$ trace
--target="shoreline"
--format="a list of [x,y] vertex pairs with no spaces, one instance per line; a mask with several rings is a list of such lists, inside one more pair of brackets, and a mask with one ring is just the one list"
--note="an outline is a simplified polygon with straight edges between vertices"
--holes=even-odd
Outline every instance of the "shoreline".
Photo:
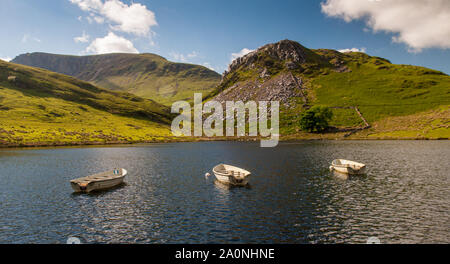
[[[0,150],[13,149],[24,149],[47,148],[61,148],[92,147],[105,147],[128,146],[134,146],[156,144],[181,143],[210,142],[259,142],[262,138],[206,138],[202,137],[200,138],[186,138],[170,139],[158,141],[140,141],[132,142],[128,141],[110,142],[72,142],[36,143],[4,144],[0,144]],[[429,141],[449,140],[449,138],[388,138],[390,137],[382,138],[367,138],[363,137],[351,138],[306,137],[293,137],[287,136],[279,139],[279,143],[309,141],[360,141],[364,140],[369,141]]]

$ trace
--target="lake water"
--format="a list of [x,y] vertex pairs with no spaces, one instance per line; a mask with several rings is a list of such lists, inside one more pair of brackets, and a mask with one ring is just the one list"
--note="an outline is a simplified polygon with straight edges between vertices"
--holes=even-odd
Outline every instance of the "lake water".
[[[184,143],[108,147],[0,150],[0,243],[65,243],[68,237],[78,237],[85,243],[365,243],[369,237],[377,236],[383,243],[449,243],[450,226],[449,141],[312,141],[292,143],[282,143],[275,149],[260,148],[258,143],[224,142]],[[126,185],[112,190],[88,195],[73,194],[68,180],[111,169],[115,167],[127,168]],[[234,164],[252,171],[251,186],[247,188],[231,188],[214,182],[214,176],[205,179],[205,173],[210,172],[213,166],[220,163]],[[328,168],[334,158],[345,158],[365,162],[368,166],[368,175],[347,178],[331,173]]]

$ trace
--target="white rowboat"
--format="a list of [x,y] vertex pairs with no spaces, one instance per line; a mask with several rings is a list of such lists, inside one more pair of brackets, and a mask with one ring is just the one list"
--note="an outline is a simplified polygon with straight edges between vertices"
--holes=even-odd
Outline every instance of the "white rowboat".
[[111,188],[123,183],[124,178],[127,174],[127,171],[124,169],[115,169],[110,171],[109,171],[89,176],[76,179],[70,181],[72,189],[76,192],[84,192],[88,193],[97,190],[102,190]]
[[331,167],[330,165],[330,170],[333,171],[333,170],[342,173],[354,175],[355,174],[364,174],[366,169],[366,165],[358,162],[341,159],[337,159],[333,161]]
[[215,175],[218,181],[228,184],[240,186],[245,186],[248,184],[249,180],[250,172],[241,168],[239,168],[234,166],[223,164],[219,164],[221,165],[218,165],[213,168],[213,172]]

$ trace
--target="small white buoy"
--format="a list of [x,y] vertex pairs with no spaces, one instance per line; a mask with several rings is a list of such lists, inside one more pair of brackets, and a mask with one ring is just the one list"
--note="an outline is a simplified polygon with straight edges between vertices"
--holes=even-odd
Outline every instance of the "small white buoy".
[[207,178],[212,175],[210,173],[206,173],[205,176]]

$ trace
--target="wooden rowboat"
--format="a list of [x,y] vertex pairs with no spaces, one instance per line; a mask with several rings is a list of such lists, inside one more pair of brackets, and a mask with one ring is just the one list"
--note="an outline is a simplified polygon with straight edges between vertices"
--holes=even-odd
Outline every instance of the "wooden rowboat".
[[124,178],[127,174],[127,171],[124,169],[115,169],[110,171],[109,171],[89,176],[76,179],[70,181],[72,189],[76,192],[84,192],[88,193],[97,190],[102,190],[111,188],[123,183]]
[[213,172],[216,176],[217,180],[223,183],[228,184],[239,186],[245,186],[248,184],[249,180],[250,172],[241,168],[236,167],[234,166],[223,164],[219,164],[213,168]]
[[330,165],[330,170],[332,171],[336,171],[342,173],[354,175],[359,174],[364,174],[366,169],[366,165],[364,164],[353,161],[341,159],[337,159],[333,161],[331,167]]

